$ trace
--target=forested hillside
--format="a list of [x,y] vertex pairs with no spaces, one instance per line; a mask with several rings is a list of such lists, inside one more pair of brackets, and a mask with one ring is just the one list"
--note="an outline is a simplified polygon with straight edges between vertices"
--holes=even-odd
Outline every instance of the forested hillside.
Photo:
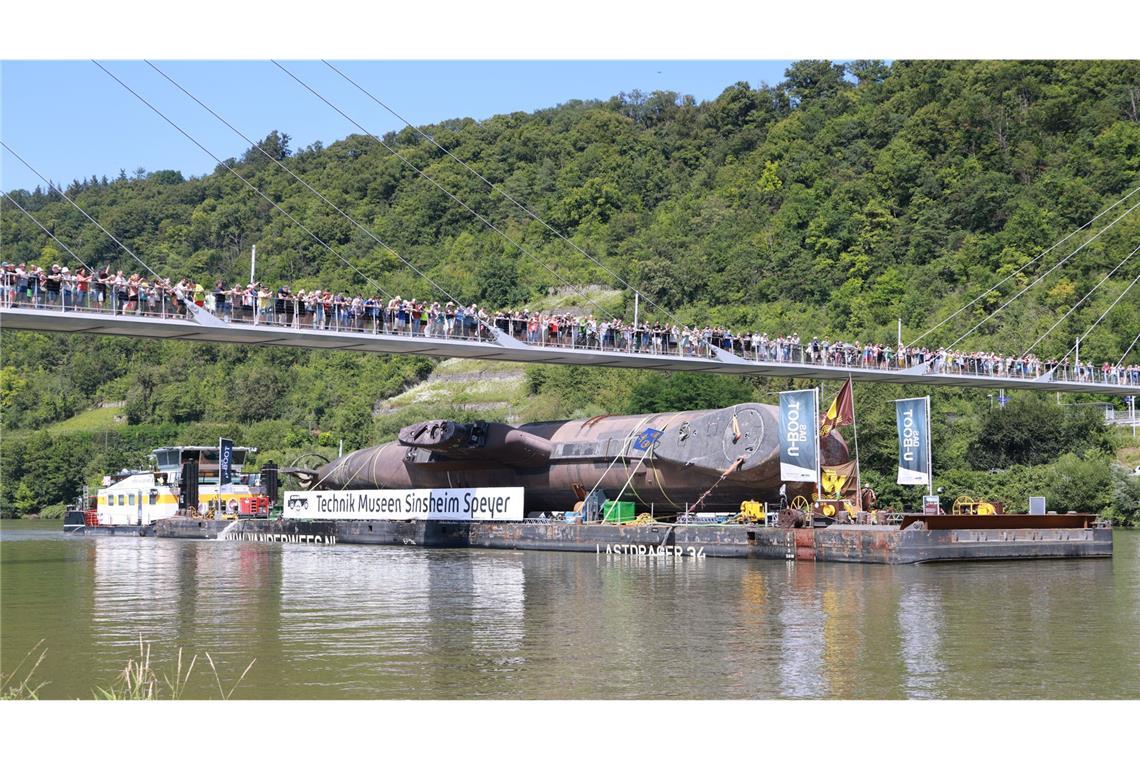
[[[1135,188],[1140,167],[1140,62],[862,62],[846,65],[807,61],[789,67],[784,81],[772,86],[733,85],[709,103],[671,92],[625,93],[603,102],[570,102],[546,110],[424,126],[426,132],[663,308],[642,302],[642,317],[668,319],[665,308],[689,323],[895,343],[896,318],[903,319],[904,339],[919,335]],[[372,416],[374,405],[430,372],[426,361],[101,338],[94,341],[4,333],[0,388],[5,443],[0,506],[32,510],[58,495],[13,494],[43,482],[32,469],[11,469],[31,434],[103,402],[121,403],[127,427],[168,443],[215,437],[220,425],[243,430],[242,442],[284,452],[319,444],[363,445],[387,433]],[[494,307],[535,303],[568,283],[623,290],[618,310],[632,317],[632,293],[608,273],[409,129],[375,140],[362,135],[296,149],[281,129],[260,145],[463,301]],[[75,181],[67,194],[165,276],[234,281],[248,277],[248,246],[258,245],[258,278],[268,283],[370,293],[368,283],[222,168],[198,179],[159,168]],[[1140,210],[1122,220],[960,344],[962,348],[1020,354],[1140,242]],[[422,279],[252,148],[230,165],[391,293],[439,298]],[[938,394],[955,420],[942,462],[968,473],[1000,467],[1036,467],[1093,449],[1106,477],[1109,445],[1094,436],[1039,461],[995,463],[969,460],[990,415],[984,393]],[[722,380],[669,381],[676,393],[662,400],[640,373],[583,373],[571,382],[605,381],[589,403],[549,410],[568,414],[603,399],[616,412],[649,398],[683,407],[736,394],[759,397],[775,388],[762,382],[699,390]],[[68,204],[38,188],[14,197],[86,261],[131,271],[138,266]],[[923,340],[933,349],[956,338],[1092,235],[1079,234]],[[1039,356],[1060,356],[1140,271],[1133,259],[1034,349]],[[33,223],[4,201],[0,235],[4,260],[50,264],[70,262]],[[1125,298],[1082,343],[1081,358],[1116,362],[1140,330],[1140,297]],[[519,243],[505,241],[396,157],[393,151],[447,188]],[[876,456],[884,484],[889,478],[890,427]],[[90,432],[39,432],[41,442]],[[893,388],[859,394],[887,402]],[[1097,224],[1113,220],[1134,203],[1130,200]],[[121,451],[103,438],[109,462]]]

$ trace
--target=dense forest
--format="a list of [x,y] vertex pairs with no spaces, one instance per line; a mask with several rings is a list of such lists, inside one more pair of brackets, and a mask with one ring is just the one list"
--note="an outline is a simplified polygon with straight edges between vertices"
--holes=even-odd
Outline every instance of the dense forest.
[[[958,345],[968,350],[1022,353],[1140,242],[1140,211],[1092,237],[1134,204],[1131,200],[987,294],[985,289],[1024,266],[1134,188],[1140,169],[1140,62],[834,62],[800,61],[775,85],[734,84],[708,103],[675,92],[633,93],[478,121],[460,118],[421,129],[535,213],[548,227],[449,158],[414,130],[295,148],[282,130],[227,164],[337,251],[326,250],[223,167],[194,179],[163,169],[76,180],[66,193],[164,276],[234,281],[247,277],[249,245],[258,245],[258,278],[267,283],[371,293],[356,268],[394,294],[439,299],[430,285],[265,157],[270,153],[460,300],[495,306],[546,305],[554,294],[589,286],[591,293],[615,293],[605,307],[632,317],[632,285],[643,292],[642,318],[893,344],[899,318],[905,343],[980,295],[978,302],[922,340],[932,349],[948,343],[1000,308],[1001,312]],[[27,512],[72,497],[81,478],[133,462],[151,445],[214,440],[222,430],[278,456],[331,445],[360,446],[393,434],[373,412],[377,403],[429,375],[428,360],[99,338],[92,340],[4,332],[0,381],[3,440],[0,509]],[[1119,444],[1087,408],[1026,395],[992,411],[983,392],[939,391],[934,394],[937,475],[951,492],[1004,493],[1017,504],[1029,489],[1046,489],[1068,507],[1091,503],[1121,519],[1137,510],[1137,485],[1110,462]],[[774,382],[541,368],[528,371],[529,389],[549,415],[705,406],[749,398],[771,402]],[[88,263],[131,271],[139,266],[68,204],[38,187],[12,195]],[[892,484],[893,431],[888,399],[914,388],[860,386],[861,452],[883,494],[902,500],[906,493]],[[1140,271],[1130,260],[1034,349],[1042,357],[1063,355]],[[1140,298],[1123,299],[1081,344],[1081,357],[1116,363],[1140,330]],[[4,259],[50,265],[70,261],[35,225],[4,200],[0,236]],[[108,432],[66,422],[100,407],[117,409],[127,424]],[[412,167],[444,186],[505,233],[492,231]],[[1086,241],[1087,246],[1006,308],[1005,302]]]

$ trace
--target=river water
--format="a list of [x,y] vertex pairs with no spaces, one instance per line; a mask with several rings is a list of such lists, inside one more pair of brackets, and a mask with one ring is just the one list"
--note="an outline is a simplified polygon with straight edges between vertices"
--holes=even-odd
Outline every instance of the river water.
[[394,698],[877,698],[1045,698],[1049,699],[1140,698],[1140,533],[1117,530],[1112,560],[992,562],[895,567],[712,559],[658,559],[587,554],[351,546],[319,546],[63,536],[58,522],[6,521],[0,524],[0,669],[9,674],[41,638],[48,653],[36,673],[40,698],[91,698],[94,688],[109,686],[143,640],[152,643],[151,662],[160,673],[171,673],[179,650],[200,658],[184,696],[217,697],[218,686],[202,658],[209,652],[226,689],[255,661],[233,697],[271,699]]

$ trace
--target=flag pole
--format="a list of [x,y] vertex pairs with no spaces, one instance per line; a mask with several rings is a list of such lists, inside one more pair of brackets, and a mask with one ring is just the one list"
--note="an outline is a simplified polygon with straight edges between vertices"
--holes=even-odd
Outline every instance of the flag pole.
[[[817,443],[817,487],[818,497],[821,501],[825,496],[822,485],[822,461],[821,457],[822,437],[820,434],[820,427],[818,424],[816,433]],[[826,400],[826,380],[821,379],[819,385],[816,389],[817,399],[816,419],[819,420],[819,412],[822,411],[822,402]]]
[[848,381],[851,385],[852,419],[853,432],[855,448],[856,482],[856,507],[857,511],[862,511],[863,507],[863,500],[861,488],[861,468],[859,458],[858,438],[857,427],[857,416],[855,411],[854,390],[853,382],[850,373]]
[[930,396],[925,396],[926,414],[926,433],[927,455],[928,479],[928,495],[933,496],[934,492],[933,485],[932,444],[931,440],[932,434],[932,422],[930,414]]
[[[816,497],[817,501],[821,501],[824,496],[822,486],[821,438],[817,427],[815,432],[816,446]],[[820,400],[820,387],[814,388],[815,402],[815,407],[813,415],[813,421],[817,421],[819,416]],[[811,527],[812,519],[811,515],[814,514],[814,504],[809,510],[809,527]]]

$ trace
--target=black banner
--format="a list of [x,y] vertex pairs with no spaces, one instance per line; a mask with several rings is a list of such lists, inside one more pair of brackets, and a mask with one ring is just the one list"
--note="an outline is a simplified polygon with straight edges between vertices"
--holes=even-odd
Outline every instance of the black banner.
[[232,477],[233,445],[233,441],[229,439],[219,438],[219,485],[229,485]]

